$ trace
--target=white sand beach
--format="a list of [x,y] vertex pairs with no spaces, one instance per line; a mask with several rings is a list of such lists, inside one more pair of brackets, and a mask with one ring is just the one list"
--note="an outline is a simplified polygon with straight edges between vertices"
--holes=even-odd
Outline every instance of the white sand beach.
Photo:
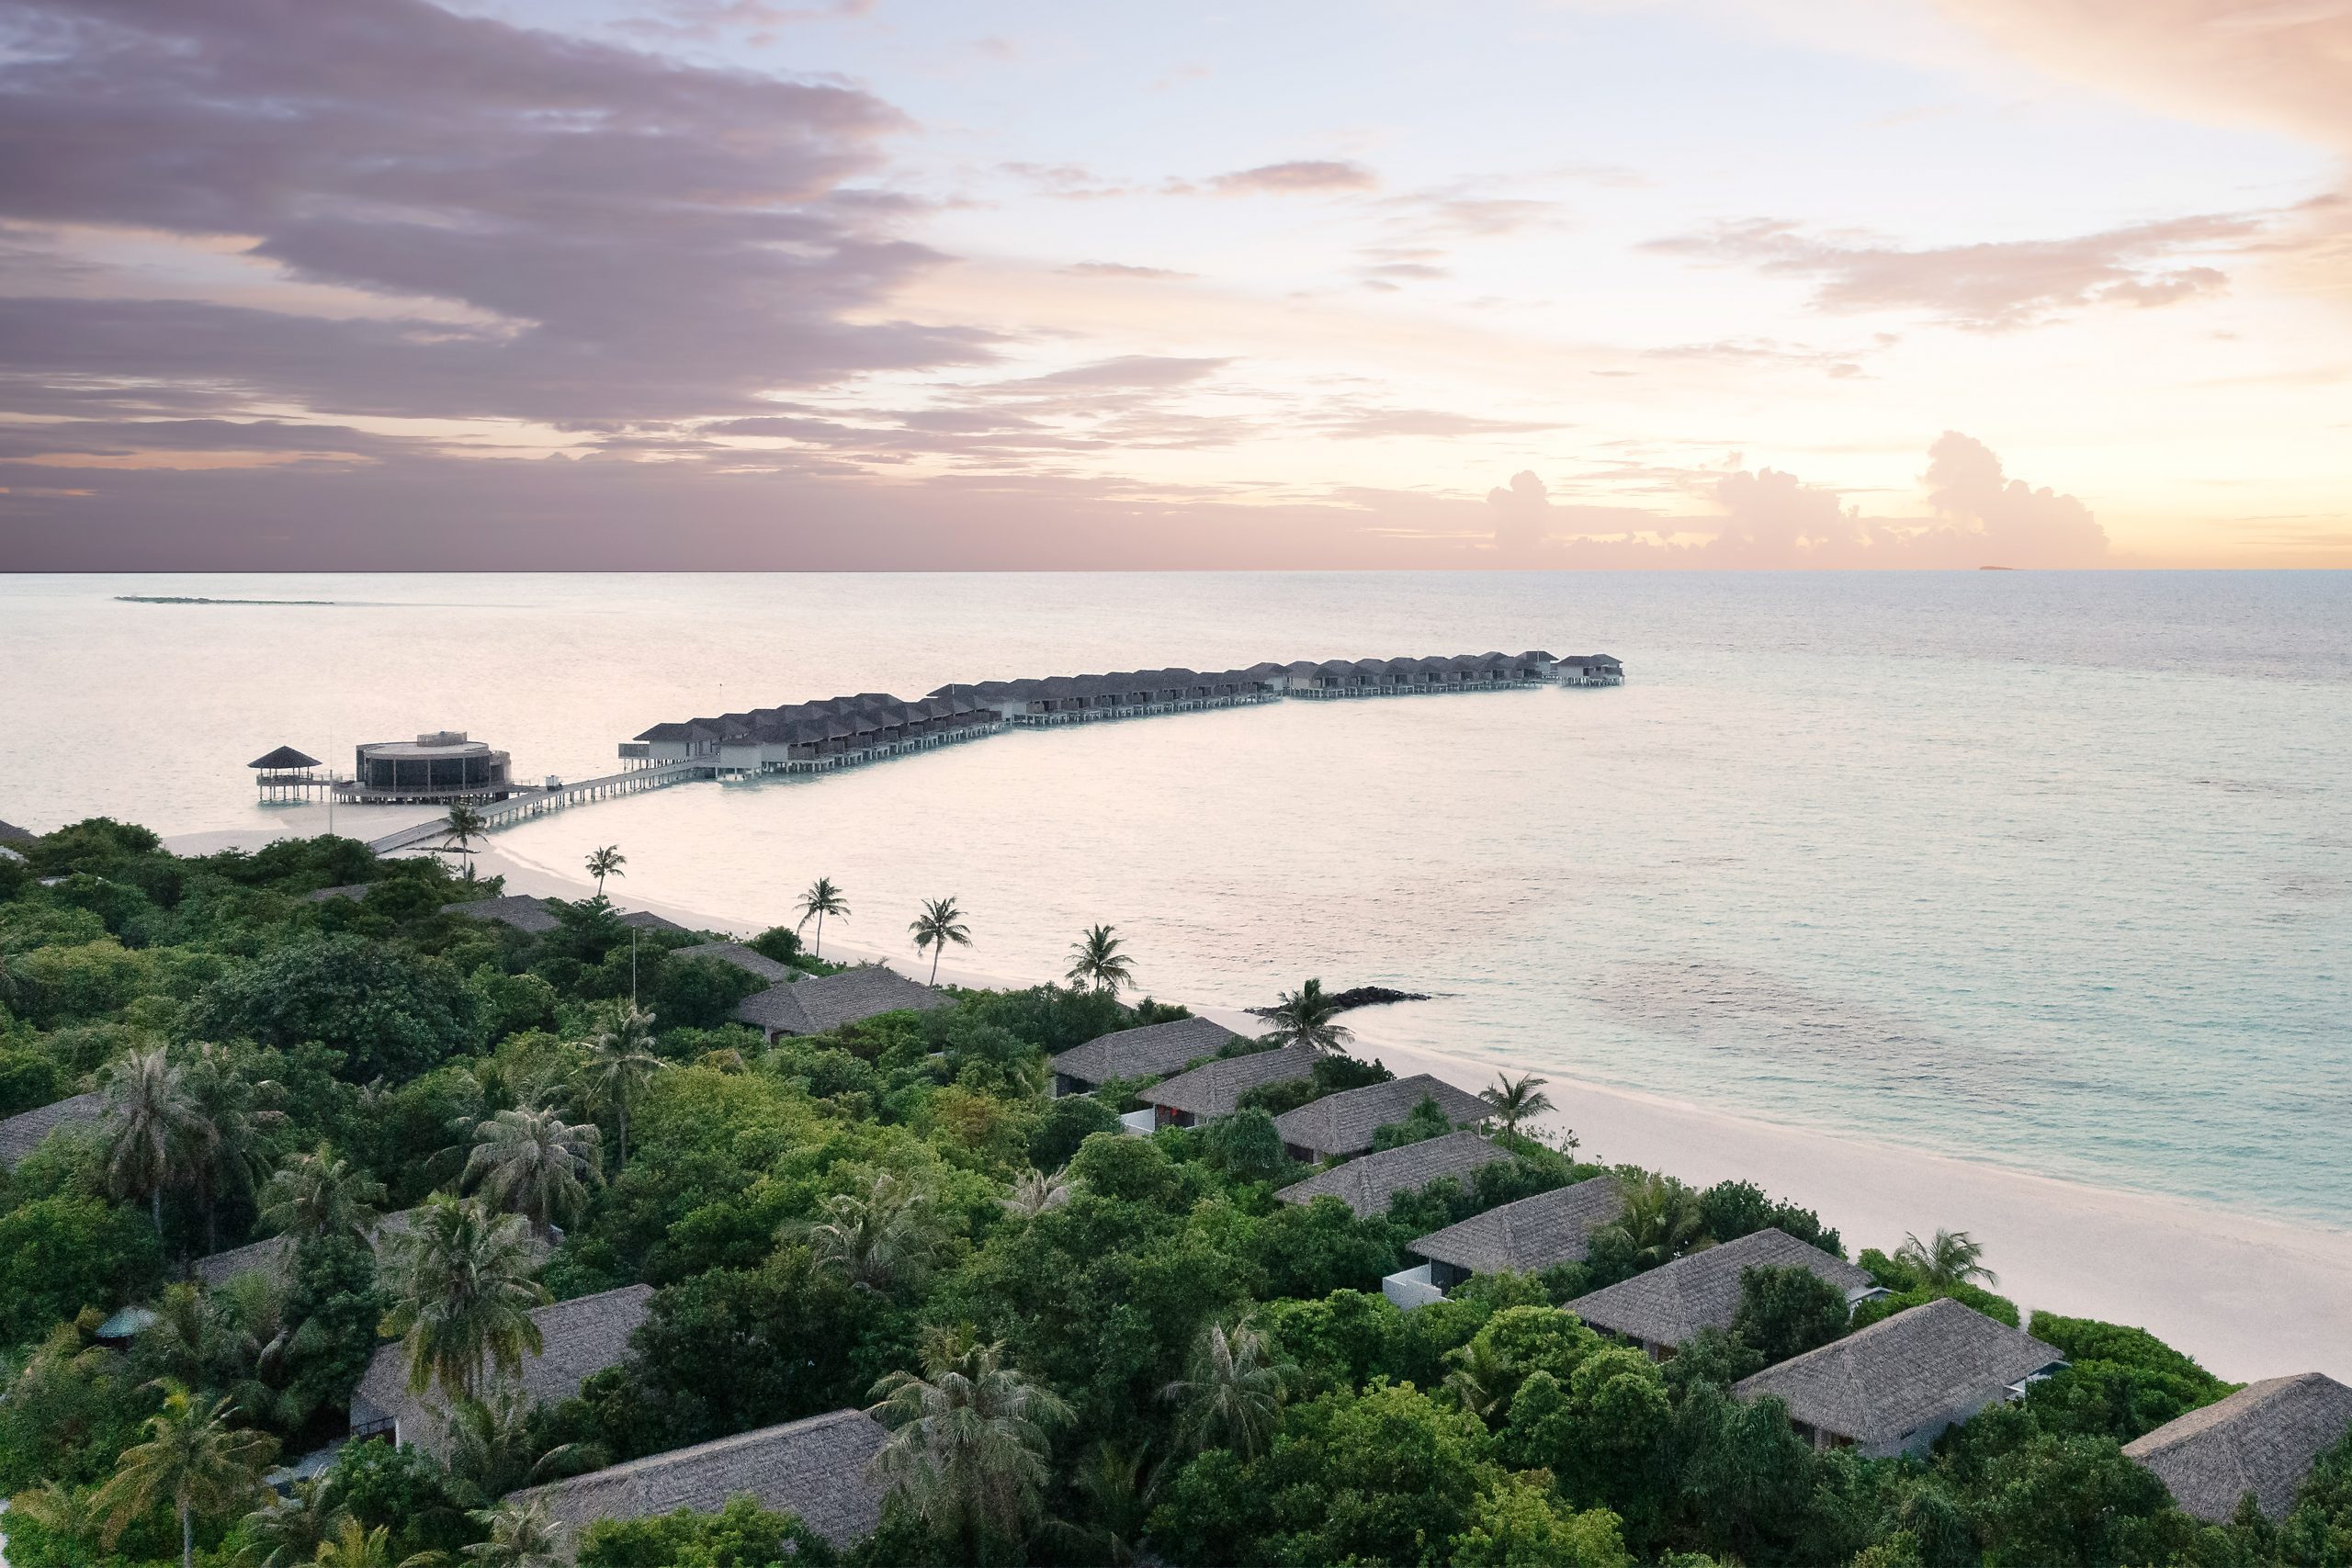
[[[2352,1233],[2298,1226],[2165,1197],[2095,1188],[1923,1152],[1751,1120],[1690,1103],[1552,1076],[1547,1092],[1560,1109],[1550,1123],[1574,1127],[1585,1158],[1637,1162],[1701,1184],[1736,1176],[1817,1211],[1840,1231],[1850,1253],[1871,1245],[1892,1250],[1908,1231],[1967,1230],[1984,1242],[2002,1291],[2022,1306],[2142,1325],[2233,1381],[2315,1370],[2352,1381]],[[1472,1089],[1492,1081],[1494,1068],[1382,1043],[1377,1008],[1351,1014],[1358,1053],[1381,1058],[1397,1073],[1428,1072]],[[515,857],[492,840],[477,858],[481,875],[503,875],[511,892],[580,897],[592,891],[584,882]],[[622,901],[695,927],[752,933],[768,922],[737,913],[694,909],[624,894]],[[908,950],[883,952],[827,933],[827,956],[883,960],[921,979],[929,972]],[[980,987],[1024,986],[1038,978],[993,974],[958,955],[940,964],[941,980]],[[1181,998],[1189,1007],[1241,1031],[1258,1027],[1235,998]],[[195,854],[271,836],[232,832],[171,839],[174,851]]]

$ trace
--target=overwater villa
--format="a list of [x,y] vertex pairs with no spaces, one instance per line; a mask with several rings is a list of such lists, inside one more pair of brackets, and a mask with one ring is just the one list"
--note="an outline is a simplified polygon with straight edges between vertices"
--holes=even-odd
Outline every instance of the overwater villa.
[[1729,1329],[1740,1304],[1742,1271],[1758,1268],[1804,1267],[1844,1292],[1849,1310],[1861,1301],[1886,1293],[1863,1269],[1777,1229],[1770,1228],[1691,1254],[1566,1303],[1566,1308],[1590,1325],[1634,1341],[1657,1360],[1667,1359],[1703,1328]]
[[2352,1429],[2352,1389],[2318,1371],[2255,1382],[2217,1403],[2191,1411],[2123,1446],[2123,1453],[2161,1479],[2184,1511],[2211,1523],[2226,1523],[2249,1494],[2263,1515],[2275,1522],[2284,1519],[2314,1461]]
[[576,1552],[577,1534],[594,1521],[647,1518],[686,1509],[704,1514],[718,1513],[733,1497],[749,1496],[763,1509],[790,1513],[828,1542],[843,1549],[873,1533],[879,1523],[886,1490],[868,1472],[888,1437],[879,1423],[862,1410],[845,1409],[659,1453],[516,1493],[509,1500],[519,1506],[539,1505],[566,1530],[565,1552]]
[[[591,1375],[620,1363],[628,1356],[629,1336],[647,1320],[653,1287],[640,1283],[536,1308],[529,1314],[542,1339],[541,1350],[526,1353],[515,1387],[526,1408],[550,1404],[576,1395]],[[388,1435],[396,1445],[412,1445],[437,1458],[446,1458],[449,1444],[447,1404],[437,1386],[420,1395],[410,1392],[408,1357],[403,1346],[396,1343],[379,1348],[354,1393],[348,1413],[353,1438]]]
[[1995,1404],[2022,1397],[2027,1387],[2066,1365],[2062,1351],[1952,1299],[1939,1297],[1744,1379],[1730,1391],[1741,1401],[1770,1396],[1782,1401],[1797,1433],[1822,1449],[1851,1447],[1869,1459],[1923,1452],[1942,1432]]
[[1340,1199],[1361,1219],[1385,1215],[1392,1200],[1399,1193],[1415,1191],[1442,1178],[1453,1178],[1467,1187],[1479,1168],[1515,1157],[1509,1150],[1475,1132],[1461,1131],[1354,1158],[1276,1191],[1275,1198],[1289,1204],[1305,1205],[1324,1195]]
[[658,724],[619,746],[624,768],[649,769],[694,764],[718,775],[817,773],[902,755],[1020,727],[1033,728],[1229,707],[1295,697],[1323,699],[1531,688],[1550,684],[1595,685],[1623,683],[1623,666],[1609,656],[1582,656],[1566,662],[1546,651],[1253,664],[1246,668],[1202,671],[1178,668],[945,684],[913,701],[876,692]]
[[1383,1291],[1389,1300],[1408,1310],[1441,1299],[1474,1274],[1530,1273],[1585,1259],[1592,1233],[1621,1219],[1625,1208],[1622,1190],[1613,1179],[1604,1175],[1502,1205],[1415,1240],[1407,1249],[1424,1262],[1383,1279]]
[[1050,1060],[1054,1095],[1090,1092],[1105,1082],[1162,1077],[1176,1072],[1203,1058],[1211,1057],[1242,1039],[1230,1029],[1196,1016],[1110,1032],[1053,1056]]
[[1236,1111],[1242,1095],[1256,1088],[1308,1077],[1320,1054],[1311,1045],[1295,1044],[1216,1059],[1137,1091],[1136,1097],[1149,1112],[1151,1126],[1195,1126]]
[[1275,1124],[1292,1158],[1307,1164],[1362,1154],[1371,1149],[1379,1128],[1404,1121],[1425,1099],[1434,1100],[1451,1122],[1459,1125],[1482,1123],[1493,1111],[1480,1098],[1425,1073],[1328,1095],[1277,1118]]

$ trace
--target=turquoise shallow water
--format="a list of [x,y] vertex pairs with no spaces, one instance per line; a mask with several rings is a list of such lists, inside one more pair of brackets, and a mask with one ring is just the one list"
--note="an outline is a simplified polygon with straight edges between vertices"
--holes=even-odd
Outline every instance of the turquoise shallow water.
[[[616,740],[659,720],[866,689],[914,694],[947,680],[1187,663],[1542,647],[1623,657],[1627,687],[1253,709],[1011,736],[824,780],[684,787],[561,815],[504,835],[518,854],[556,865],[612,841],[630,856],[623,893],[776,916],[820,873],[851,890],[850,940],[890,945],[923,897],[955,893],[972,912],[975,964],[1009,974],[1052,971],[1082,924],[1117,922],[1159,995],[1253,1003],[1308,975],[1443,993],[1378,1016],[1383,1038],[1642,1089],[1757,1116],[2339,1226],[2352,1225],[2352,575],[1976,573],[1935,575],[1216,575],[1153,577],[0,579],[0,818],[38,826],[103,810],[180,833],[258,820],[241,764],[282,740],[342,759],[354,740],[463,727],[514,750],[518,773],[605,771]],[[119,604],[118,592],[338,600],[334,607]]]

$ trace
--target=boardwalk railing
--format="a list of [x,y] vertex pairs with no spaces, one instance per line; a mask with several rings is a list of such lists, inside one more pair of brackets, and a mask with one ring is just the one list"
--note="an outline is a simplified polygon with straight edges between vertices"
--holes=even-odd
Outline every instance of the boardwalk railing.
[[[707,760],[659,763],[548,788],[522,790],[503,800],[481,803],[475,807],[485,829],[498,829],[572,806],[716,776],[718,770]],[[378,856],[448,839],[446,818],[437,818],[368,841],[368,848]]]

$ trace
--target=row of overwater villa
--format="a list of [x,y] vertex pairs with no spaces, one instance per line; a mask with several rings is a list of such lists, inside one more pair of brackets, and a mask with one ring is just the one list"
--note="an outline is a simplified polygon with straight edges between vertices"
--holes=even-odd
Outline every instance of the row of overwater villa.
[[619,748],[625,766],[648,767],[697,764],[718,774],[821,772],[927,750],[998,732],[1009,726],[1035,727],[1234,706],[1295,697],[1326,699],[1519,689],[1547,685],[1611,686],[1623,683],[1623,664],[1607,654],[1562,658],[1535,649],[1521,654],[1261,663],[1244,669],[1204,672],[1182,668],[945,685],[915,701],[868,694],[656,725]]

